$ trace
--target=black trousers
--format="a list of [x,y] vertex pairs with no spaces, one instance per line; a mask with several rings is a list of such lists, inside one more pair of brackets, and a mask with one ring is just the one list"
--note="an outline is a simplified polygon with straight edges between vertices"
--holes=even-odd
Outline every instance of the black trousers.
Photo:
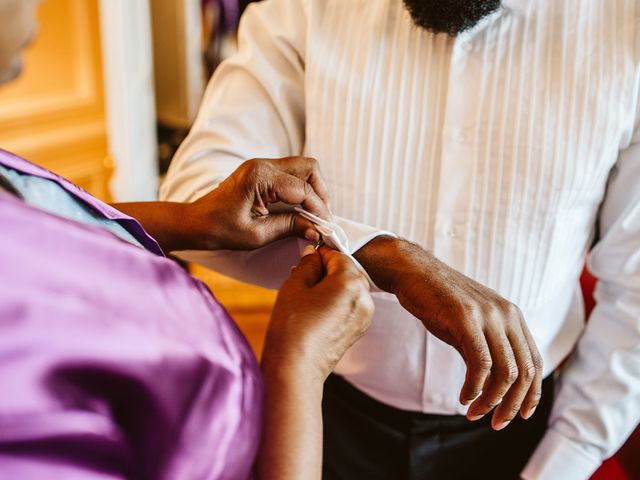
[[324,439],[323,478],[329,480],[363,480],[488,479],[492,480],[517,479],[546,430],[553,399],[553,380],[551,375],[543,383],[542,399],[534,415],[527,422],[518,417],[506,428],[498,432],[491,430],[490,416],[472,423],[463,416],[436,415],[399,410],[374,400],[340,377],[333,374],[325,383],[323,403]]

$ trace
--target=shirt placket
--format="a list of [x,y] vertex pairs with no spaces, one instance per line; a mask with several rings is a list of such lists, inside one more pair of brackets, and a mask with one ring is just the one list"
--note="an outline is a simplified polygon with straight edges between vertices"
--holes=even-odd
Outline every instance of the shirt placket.
[[[476,180],[472,163],[478,147],[477,128],[477,88],[482,69],[481,35],[475,32],[458,35],[454,42],[449,65],[447,94],[441,141],[440,189],[437,198],[437,212],[435,218],[433,245],[436,257],[458,271],[464,271],[466,246],[469,240],[469,207]],[[422,402],[424,410],[439,413],[450,413],[461,408],[458,398],[460,374],[459,363],[452,365],[452,360],[459,354],[427,332]]]

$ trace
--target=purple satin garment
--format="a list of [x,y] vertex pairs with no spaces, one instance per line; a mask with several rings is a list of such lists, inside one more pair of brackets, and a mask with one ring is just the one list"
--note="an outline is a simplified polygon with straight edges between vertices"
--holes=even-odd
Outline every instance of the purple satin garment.
[[226,32],[233,32],[237,30],[240,17],[240,9],[239,0],[201,0],[202,5],[205,6],[213,4],[219,5],[222,17],[221,24]]
[[67,220],[34,208],[7,193],[0,191],[0,479],[132,479],[244,479],[250,477],[261,433],[263,388],[255,356],[237,327],[203,284],[161,255],[160,249],[137,222],[52,174],[0,150],[0,164],[53,180],[109,218],[117,219],[151,252],[132,245],[103,229]]

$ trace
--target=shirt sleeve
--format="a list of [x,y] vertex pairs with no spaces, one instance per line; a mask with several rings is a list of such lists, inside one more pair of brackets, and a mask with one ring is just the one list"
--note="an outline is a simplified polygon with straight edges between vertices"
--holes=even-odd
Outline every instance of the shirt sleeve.
[[[160,192],[161,199],[171,201],[191,201],[202,196],[213,189],[246,160],[254,158],[276,158],[302,154],[305,140],[305,64],[307,13],[306,0],[266,0],[249,6],[243,16],[239,30],[239,52],[220,65],[207,88],[198,117],[189,135],[176,154]],[[252,252],[223,251],[215,252],[181,252],[179,256],[247,282],[270,288],[278,288],[289,274],[291,267],[299,262],[301,250],[308,242],[295,239],[287,239]],[[336,216],[335,221],[347,234],[350,253],[353,253],[377,236],[390,233]]]
[[637,129],[630,147],[623,151],[611,173],[605,201],[602,205],[599,219],[600,239],[590,254],[587,265],[598,280],[595,292],[597,304],[576,349],[560,373],[559,388],[550,419],[549,429],[523,473],[524,479],[586,479],[600,466],[602,461],[615,453],[634,430],[640,420],[640,130]]

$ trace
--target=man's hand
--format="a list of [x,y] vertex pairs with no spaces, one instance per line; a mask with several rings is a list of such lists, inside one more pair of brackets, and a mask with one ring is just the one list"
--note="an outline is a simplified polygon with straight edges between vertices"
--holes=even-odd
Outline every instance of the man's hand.
[[373,313],[373,302],[370,296],[368,282],[359,272],[352,261],[342,253],[323,247],[317,252],[308,246],[302,261],[282,287],[274,308],[267,336],[262,368],[279,370],[290,368],[297,371],[304,371],[305,376],[314,378],[322,384],[345,352],[369,327]]
[[295,235],[316,242],[319,236],[312,223],[300,217],[292,211],[283,213],[269,213],[269,205],[281,202],[290,205],[301,205],[307,210],[325,219],[330,219],[331,215],[327,207],[328,195],[326,185],[322,177],[316,160],[303,157],[289,157],[280,159],[257,159],[246,161],[212,192],[189,205],[188,216],[193,220],[192,227],[202,241],[198,248],[207,250],[228,249],[255,249],[282,238]]
[[470,405],[467,416],[471,420],[477,420],[495,409],[492,421],[493,429],[503,429],[518,413],[526,419],[532,415],[539,401],[542,381],[542,361],[531,335],[518,307],[501,297],[495,292],[452,269],[419,247],[406,241],[379,236],[356,253],[356,257],[365,268],[378,286],[396,295],[404,308],[422,321],[428,331],[455,348],[462,356],[467,366],[466,378],[460,394],[461,404]]

